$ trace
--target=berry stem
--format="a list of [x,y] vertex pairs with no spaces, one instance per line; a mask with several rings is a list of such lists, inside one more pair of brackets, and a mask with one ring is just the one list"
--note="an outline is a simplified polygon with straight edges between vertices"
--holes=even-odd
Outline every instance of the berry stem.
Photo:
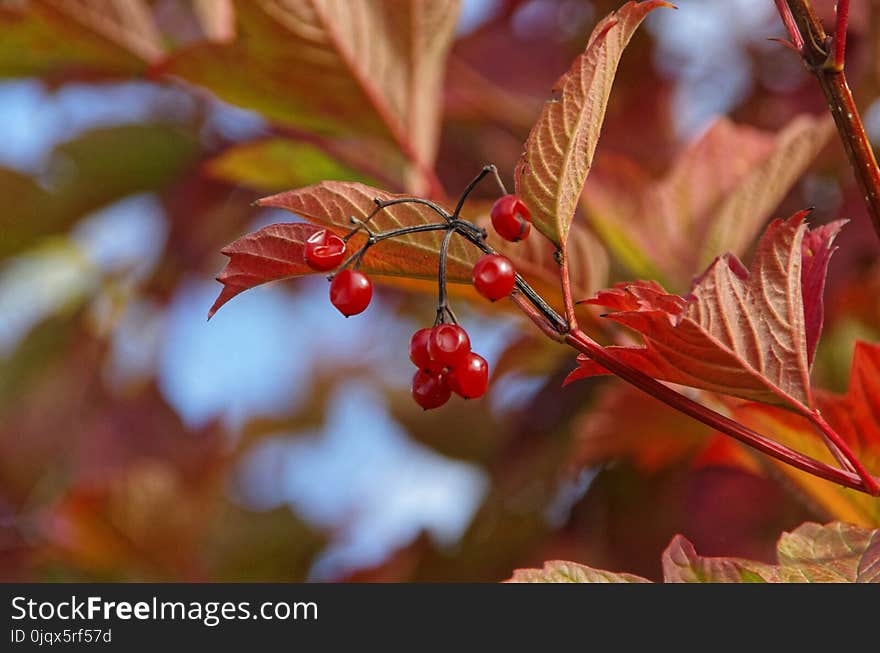
[[467,198],[477,185],[489,174],[493,174],[500,189],[503,195],[507,195],[506,188],[495,165],[493,164],[484,165],[480,172],[465,188],[459,199],[452,216],[454,218],[458,218],[461,210]]
[[452,236],[455,232],[455,227],[448,229],[443,238],[440,249],[438,271],[438,291],[437,314],[435,322],[435,326],[445,321],[444,313],[448,312],[453,323],[457,324],[457,320],[454,315],[448,307],[446,281],[446,273],[449,244]]

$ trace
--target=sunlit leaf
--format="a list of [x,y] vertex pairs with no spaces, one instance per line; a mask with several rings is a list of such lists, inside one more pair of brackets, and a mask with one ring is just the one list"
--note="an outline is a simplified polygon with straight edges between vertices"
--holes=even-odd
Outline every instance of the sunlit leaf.
[[790,533],[784,533],[777,544],[778,565],[770,565],[734,558],[709,558],[698,556],[689,541],[677,535],[663,555],[664,582],[683,583],[755,582],[765,583],[880,583],[880,531],[864,529],[846,523],[836,522],[823,526],[813,523],[805,523]]
[[[802,212],[785,221],[778,220],[770,225],[758,245],[750,271],[746,270],[736,257],[730,255],[717,259],[698,279],[687,298],[666,293],[657,283],[643,282],[621,284],[613,290],[602,292],[588,303],[607,306],[613,310],[607,317],[641,333],[645,347],[612,347],[609,351],[656,378],[762,402],[787,405],[803,411],[812,406],[805,313],[813,315],[814,307],[805,305],[805,301],[816,301],[813,293],[804,294],[802,284],[803,241],[807,230]],[[572,374],[570,381],[601,371],[593,362],[581,356],[582,366]],[[828,249],[836,229],[819,229],[813,235],[827,239],[819,247]],[[811,267],[810,275],[824,275],[824,270]]]
[[636,275],[662,281],[677,289],[686,289],[695,270],[704,267],[716,256],[724,252],[743,255],[766,220],[823,147],[832,132],[831,119],[798,116],[777,134],[765,132],[721,118],[679,156],[669,173],[655,181],[634,162],[622,157],[606,156],[586,184],[582,202],[591,222],[613,253]]
[[313,145],[280,138],[272,138],[234,145],[205,164],[205,169],[210,176],[227,182],[244,186],[260,192],[276,192],[289,188],[298,188],[330,179],[341,181],[366,181],[363,176],[341,164]]
[[651,583],[647,579],[631,574],[607,572],[576,563],[563,561],[547,561],[542,569],[519,569],[515,571],[511,579],[506,582],[515,583]]
[[641,3],[630,2],[598,23],[589,39],[585,52],[576,59],[568,72],[559,79],[554,88],[561,96],[546,103],[525,144],[525,150],[516,169],[516,190],[530,208],[535,226],[557,246],[564,246],[584,183],[591,167],[613,81],[619,60],[636,29],[648,13],[661,6],[672,6],[665,2],[653,0]]

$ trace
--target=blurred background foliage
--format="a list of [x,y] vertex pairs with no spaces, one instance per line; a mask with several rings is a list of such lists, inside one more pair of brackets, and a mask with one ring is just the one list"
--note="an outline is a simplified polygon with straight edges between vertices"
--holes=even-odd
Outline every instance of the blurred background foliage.
[[[206,323],[206,314],[220,288],[212,279],[225,263],[219,249],[244,233],[291,216],[250,206],[261,195],[329,179],[359,180],[391,190],[443,194],[424,169],[432,166],[445,192],[454,197],[485,161],[496,163],[509,183],[524,139],[553,83],[582,49],[595,22],[620,4],[617,0],[472,0],[433,4],[450,34],[449,52],[432,53],[437,70],[418,68],[401,98],[435,99],[402,116],[416,145],[408,152],[360,102],[352,81],[321,74],[328,57],[294,18],[310,3],[183,0],[1,0],[0,5],[0,367],[0,578],[7,580],[498,580],[554,557],[658,578],[660,553],[674,533],[684,533],[704,555],[732,555],[770,561],[778,534],[808,519],[877,520],[842,508],[854,494],[844,490],[838,502],[823,500],[829,484],[798,485],[777,468],[613,379],[560,386],[574,356],[544,339],[516,314],[461,298],[460,315],[494,372],[489,397],[424,414],[409,400],[408,338],[433,318],[432,297],[420,284],[385,286],[366,315],[345,321],[329,305],[321,277],[274,284],[243,294]],[[771,0],[680,0],[678,12],[655,11],[627,50],[615,85],[595,166],[624,156],[658,178],[718,115],[776,132],[799,113],[823,114],[823,98],[796,58],[768,38],[783,35]],[[831,266],[825,336],[813,375],[824,387],[844,392],[855,338],[880,338],[878,247],[838,140],[832,139],[773,215],[815,205],[817,221],[851,217]],[[880,1],[853,0],[848,68],[871,138],[880,143]],[[611,243],[599,244],[584,218],[583,292],[633,276]],[[393,41],[407,30],[393,20],[372,36]],[[396,17],[408,2],[383,3]],[[815,2],[830,22],[833,2]]]

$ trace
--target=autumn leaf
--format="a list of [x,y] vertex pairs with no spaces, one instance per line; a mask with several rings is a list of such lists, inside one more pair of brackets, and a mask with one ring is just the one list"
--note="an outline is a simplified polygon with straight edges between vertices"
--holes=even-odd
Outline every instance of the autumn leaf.
[[235,3],[238,35],[232,43],[204,43],[179,51],[157,68],[155,73],[178,76],[194,84],[204,86],[228,102],[258,111],[273,121],[325,132],[370,135],[392,141],[422,169],[431,168],[436,152],[439,129],[444,65],[457,17],[457,0],[392,2],[369,0],[353,3],[341,3],[328,0],[263,0]]
[[711,125],[704,134],[679,155],[669,173],[660,179],[653,179],[635,162],[625,157],[605,155],[586,184],[581,201],[591,224],[618,259],[638,276],[662,281],[676,289],[688,288],[694,270],[702,268],[723,252],[743,255],[768,217],[817,155],[833,132],[833,123],[826,117],[797,116],[778,133],[765,132],[721,118]]
[[22,9],[0,6],[0,76],[14,76],[45,75],[53,79],[125,76],[143,73],[149,62],[155,61],[163,52],[162,39],[147,4],[138,0],[32,0]]
[[[777,565],[737,558],[699,556],[690,542],[681,535],[676,535],[662,555],[663,583],[880,583],[880,530],[870,530],[839,522],[824,525],[808,522],[789,533],[783,533],[777,544]],[[518,569],[508,582],[565,583],[604,583],[651,582],[637,576],[603,571],[572,562],[550,561],[541,569]]]
[[301,187],[328,179],[343,181],[363,181],[362,176],[333,159],[314,145],[282,138],[270,138],[234,145],[205,164],[205,172],[213,178],[247,187],[262,192],[276,192],[284,189]]
[[[258,201],[259,206],[284,209],[314,223],[332,228],[344,234],[352,229],[351,216],[363,221],[376,210],[375,198],[385,201],[403,196],[392,194],[360,183],[327,181],[308,187],[271,196]],[[360,268],[371,273],[424,278],[435,278],[442,234],[438,232],[409,234],[384,241],[371,248],[363,260]],[[377,233],[401,228],[442,222],[442,217],[429,207],[419,203],[409,202],[387,207],[375,214],[370,223],[371,229]],[[477,250],[460,238],[452,238],[448,254],[448,277],[455,281],[470,281],[472,265],[477,259]],[[350,240],[349,251],[355,251],[365,240],[360,234]]]
[[515,571],[508,583],[650,583],[651,581],[633,574],[607,572],[576,563],[563,561],[547,561],[542,569],[520,569]]
[[[809,375],[812,354],[808,343],[816,341],[816,307],[804,302],[816,300],[813,292],[804,293],[804,288],[823,284],[831,242],[840,224],[814,230],[809,238],[809,255],[816,259],[804,269],[805,211],[785,221],[777,220],[768,227],[757,247],[751,270],[746,270],[737,258],[729,254],[716,260],[698,279],[687,298],[670,294],[653,281],[622,284],[586,302],[614,309],[607,317],[642,334],[645,347],[610,347],[607,351],[658,379],[767,403],[787,405],[805,413],[813,406]],[[581,355],[581,367],[570,375],[569,381],[602,372],[596,364]],[[805,315],[810,315],[810,332]]]
[[516,170],[516,191],[531,209],[534,226],[559,247],[564,245],[584,183],[588,175],[604,118],[606,107],[619,60],[636,29],[649,13],[659,7],[672,7],[669,3],[656,0],[641,3],[630,2],[598,23],[590,37],[585,52],[576,59],[569,70],[557,82],[554,89],[561,97],[547,101],[529,135]]
[[[870,471],[880,474],[880,345],[858,342],[855,346],[847,394],[840,395],[820,390],[816,390],[816,403],[824,417]],[[832,484],[780,463],[777,467],[788,477],[827,514],[864,526],[880,526],[880,501],[866,494]],[[774,434],[774,439],[807,455],[834,466],[836,462],[806,419],[775,407],[745,403],[734,410],[735,418],[750,427]]]
[[[243,291],[266,282],[315,273],[304,261],[303,252],[305,240],[323,226],[342,236],[352,230],[351,216],[363,221],[377,208],[374,199],[389,200],[398,196],[355,182],[338,182],[328,181],[301,189],[282,193],[258,200],[259,206],[285,209],[314,224],[286,223],[271,225],[239,239],[221,251],[231,259],[218,279],[225,286],[209,314],[210,318],[226,301]],[[383,241],[371,247],[362,260],[360,269],[370,274],[436,279],[442,234],[437,232],[410,234]],[[424,204],[406,203],[386,207],[373,217],[369,225],[377,232],[440,222],[442,217]],[[450,243],[447,262],[447,278],[451,281],[468,282],[479,251],[457,236]],[[353,253],[365,243],[365,236],[358,234],[349,240],[348,251]]]
[[863,529],[846,523],[837,522],[823,526],[813,523],[805,523],[792,532],[783,534],[777,545],[778,565],[770,565],[734,558],[709,558],[698,556],[690,543],[680,535],[673,539],[663,556],[664,581],[668,583],[714,583],[737,582],[780,583],[880,583],[880,531]]

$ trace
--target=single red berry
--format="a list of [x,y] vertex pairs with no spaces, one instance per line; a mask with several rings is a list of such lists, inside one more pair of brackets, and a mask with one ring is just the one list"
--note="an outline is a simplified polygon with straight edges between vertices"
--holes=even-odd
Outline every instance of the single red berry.
[[306,240],[304,251],[305,262],[313,269],[319,271],[326,271],[336,268],[343,260],[346,249],[346,244],[340,237],[325,229],[316,232]]
[[497,233],[506,240],[514,242],[525,239],[529,235],[531,227],[531,214],[528,208],[518,196],[510,194],[500,198],[493,204],[490,215],[493,226]]
[[411,392],[413,398],[419,406],[426,410],[440,407],[448,401],[451,395],[451,391],[446,381],[444,374],[435,372],[427,372],[420,369],[413,375]]
[[369,278],[361,272],[343,269],[334,276],[330,286],[330,295],[331,303],[346,317],[363,312],[370,303],[372,296],[372,284]]
[[501,255],[493,254],[488,254],[483,256],[478,260],[473,269],[473,283],[478,292],[491,301],[495,301],[509,295],[515,286],[515,267],[509,259]]
[[431,366],[432,361],[428,349],[428,342],[432,329],[430,328],[422,328],[415,332],[411,338],[410,347],[410,359],[416,367],[422,370],[428,370]]
[[471,351],[466,357],[447,377],[447,382],[452,391],[464,398],[469,399],[481,397],[486,391],[488,383],[489,370],[487,361],[483,357]]
[[428,352],[431,359],[445,366],[454,367],[461,362],[470,351],[470,341],[466,331],[460,326],[453,324],[439,324],[432,329],[428,342]]

